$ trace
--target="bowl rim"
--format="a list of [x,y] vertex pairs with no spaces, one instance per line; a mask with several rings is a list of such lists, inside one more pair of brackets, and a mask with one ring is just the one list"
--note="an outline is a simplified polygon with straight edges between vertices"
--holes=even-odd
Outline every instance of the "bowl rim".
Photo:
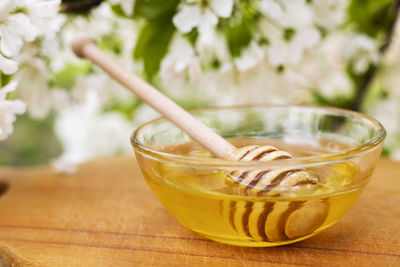
[[247,105],[214,106],[190,110],[189,113],[193,113],[206,111],[221,110],[255,108],[295,108],[317,110],[329,113],[335,113],[335,115],[348,115],[367,120],[377,127],[379,134],[375,137],[361,144],[339,152],[332,152],[316,155],[308,156],[304,156],[276,161],[240,161],[216,158],[210,158],[190,157],[161,151],[148,147],[141,143],[138,139],[138,135],[142,129],[152,124],[163,120],[168,121],[162,116],[145,123],[138,127],[132,134],[130,139],[133,147],[136,152],[158,161],[178,165],[192,165],[201,168],[207,168],[226,169],[227,167],[244,168],[250,168],[263,167],[276,168],[285,166],[296,167],[311,167],[331,163],[342,162],[364,154],[373,149],[383,142],[386,136],[386,130],[380,122],[373,118],[360,112],[333,107],[307,105],[289,104],[251,104]]

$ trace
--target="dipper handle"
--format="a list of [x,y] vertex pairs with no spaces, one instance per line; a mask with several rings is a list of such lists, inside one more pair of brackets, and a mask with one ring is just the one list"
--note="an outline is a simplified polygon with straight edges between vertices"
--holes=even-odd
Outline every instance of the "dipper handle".
[[234,157],[236,148],[210,128],[198,120],[167,97],[161,93],[152,86],[131,72],[129,71],[108,54],[104,52],[98,47],[93,39],[89,37],[81,37],[73,42],[72,49],[77,56],[88,59],[100,67],[113,78],[131,91],[138,97],[157,111],[200,144],[218,158],[231,159]]

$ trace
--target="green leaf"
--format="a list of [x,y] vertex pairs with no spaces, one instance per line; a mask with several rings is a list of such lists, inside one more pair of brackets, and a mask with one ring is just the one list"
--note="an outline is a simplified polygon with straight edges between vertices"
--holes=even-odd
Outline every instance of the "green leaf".
[[167,13],[170,13],[171,10],[175,10],[178,4],[179,4],[179,0],[137,0],[135,4],[134,11],[134,16],[141,17],[148,19],[155,19]]
[[122,52],[124,43],[122,39],[118,38],[119,37],[114,34],[109,34],[102,36],[99,42],[98,43],[99,46],[102,50],[109,51],[115,54],[119,54]]
[[237,57],[241,55],[242,50],[249,45],[252,39],[252,29],[247,23],[243,22],[241,23],[232,27],[229,27],[226,31],[226,35],[229,49],[230,49],[231,54],[233,57]]
[[175,28],[172,22],[172,18],[176,10],[174,9],[159,17],[155,19],[148,20],[143,26],[139,34],[138,40],[135,47],[133,55],[134,59],[139,60],[143,60],[145,73],[150,82],[159,71],[161,61],[167,52],[168,50],[169,44],[175,31]]
[[198,28],[194,28],[191,32],[188,33],[183,35],[185,39],[186,38],[193,46],[195,45],[199,35],[199,33],[197,29]]
[[348,8],[349,22],[352,25],[354,25],[357,31],[364,33],[372,37],[376,37],[381,34],[385,34],[391,27],[395,20],[396,13],[392,9],[395,0],[352,0]]
[[1,72],[0,73],[0,88],[5,86],[11,81],[12,75],[7,75]]
[[317,105],[324,106],[328,106],[341,108],[345,108],[345,109],[349,108],[349,107],[351,103],[351,97],[349,97],[342,95],[338,95],[332,98],[328,98],[321,94],[318,90],[313,90],[312,93],[313,101],[311,101]]
[[62,88],[60,89],[71,90],[75,85],[77,76],[89,73],[92,69],[92,67],[90,63],[86,63],[79,65],[67,64],[64,69],[58,72],[54,73],[53,74],[50,83],[51,87]]
[[123,18],[130,17],[126,15],[120,4],[115,4],[113,5],[109,5],[111,6],[111,10],[112,10],[114,14],[120,17],[125,17]]
[[231,52],[232,57],[236,57],[240,56],[244,48],[245,48],[249,45],[253,38],[253,34],[257,27],[257,23],[260,17],[260,14],[255,1],[250,1],[244,0],[239,2],[235,2],[234,10],[231,18],[225,19],[220,19],[220,22],[218,26],[218,29],[225,34],[230,52]]
[[113,100],[106,104],[103,108],[103,112],[111,112],[111,111],[120,113],[121,114],[128,120],[132,119],[132,118],[134,114],[137,109],[142,103],[138,98],[134,97],[132,97],[131,101],[124,102]]
[[296,30],[292,28],[286,28],[285,30],[284,28],[283,37],[287,42],[290,42],[296,33]]

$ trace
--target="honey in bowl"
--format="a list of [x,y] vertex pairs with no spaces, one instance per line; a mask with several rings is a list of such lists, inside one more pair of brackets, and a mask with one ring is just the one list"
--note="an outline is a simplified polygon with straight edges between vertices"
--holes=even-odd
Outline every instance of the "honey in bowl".
[[[277,197],[244,195],[237,185],[229,181],[226,171],[191,167],[187,168],[162,161],[153,162],[149,159],[137,154],[138,159],[147,182],[166,208],[185,226],[211,239],[224,243],[245,246],[273,246],[291,243],[307,238],[336,223],[351,206],[358,197],[368,180],[363,177],[355,165],[350,162],[344,162],[306,169],[318,178],[319,183],[309,190],[299,190],[295,188],[279,188],[274,191],[282,191]],[[269,144],[283,149],[296,157],[317,155],[327,153],[327,148],[301,145],[286,144],[275,140],[230,140],[237,147],[254,144]],[[165,148],[163,152],[191,157],[207,158],[211,161],[215,158],[206,150],[193,143]],[[331,145],[329,147],[339,148],[341,144]],[[351,184],[357,184],[357,188],[351,188]]]
[[[148,123],[137,129],[132,138],[137,160],[147,182],[162,203],[179,222],[188,228],[210,239],[233,245],[260,247],[282,245],[302,240],[316,234],[337,222],[352,205],[368,182],[380,154],[385,132],[379,122],[362,114],[338,109],[300,106],[266,106],[229,107],[206,109],[191,113],[238,148],[251,145],[272,146],[291,154],[293,158],[268,161],[245,161],[217,159],[168,121],[161,119]],[[259,173],[264,173],[271,170],[268,177],[274,186],[263,187],[268,190],[255,190],[250,186]],[[308,180],[301,179],[287,187],[286,174],[297,172],[313,178]],[[245,183],[241,184],[240,175],[246,172],[257,174]],[[271,179],[271,173],[278,174],[279,179]]]

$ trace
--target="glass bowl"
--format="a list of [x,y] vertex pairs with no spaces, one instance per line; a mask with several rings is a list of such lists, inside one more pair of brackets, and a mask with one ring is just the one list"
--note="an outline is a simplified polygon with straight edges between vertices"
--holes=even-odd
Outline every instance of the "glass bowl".
[[[192,111],[194,116],[210,127],[237,147],[253,144],[264,145],[269,144],[292,154],[294,158],[269,161],[239,161],[219,159],[213,157],[173,124],[161,118],[143,125],[134,132],[131,139],[139,165],[148,184],[169,212],[184,226],[210,239],[227,244],[258,247],[282,245],[299,241],[312,236],[336,223],[354,203],[368,182],[381,153],[382,142],[385,137],[385,130],[379,122],[363,114],[334,108],[286,105],[264,105],[260,106],[221,107]],[[272,194],[253,194],[231,179],[231,174],[236,171],[269,170],[278,170],[287,168],[305,171],[319,181],[311,185],[301,186],[301,183],[288,187],[281,184],[275,186]]]

